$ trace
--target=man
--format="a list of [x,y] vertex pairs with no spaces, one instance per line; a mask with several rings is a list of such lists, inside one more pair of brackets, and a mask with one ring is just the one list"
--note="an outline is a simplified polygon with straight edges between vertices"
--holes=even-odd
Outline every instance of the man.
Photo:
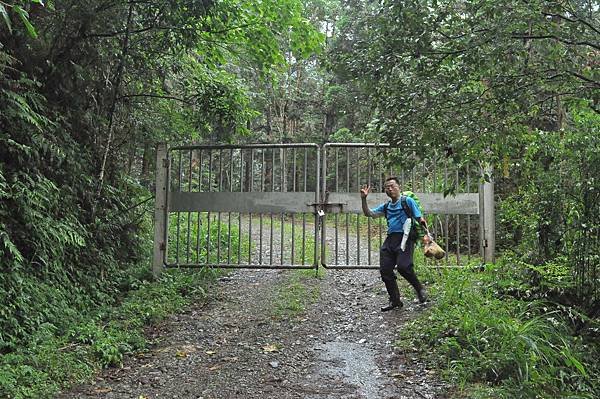
[[[375,208],[370,209],[367,204],[367,197],[370,189],[369,185],[361,188],[362,209],[365,216],[370,217],[386,216],[388,224],[388,234],[380,250],[380,274],[390,298],[390,304],[380,310],[387,311],[397,308],[401,308],[403,304],[401,300],[394,269],[397,265],[398,271],[414,288],[420,303],[426,302],[427,298],[424,288],[415,274],[413,260],[414,240],[409,238],[406,244],[405,250],[400,249],[403,236],[403,226],[408,217],[402,203],[399,181],[397,177],[388,177],[384,184],[385,193],[391,200],[387,203],[381,204]],[[409,207],[413,217],[427,230],[427,224],[416,203],[412,198],[405,196],[405,206]]]

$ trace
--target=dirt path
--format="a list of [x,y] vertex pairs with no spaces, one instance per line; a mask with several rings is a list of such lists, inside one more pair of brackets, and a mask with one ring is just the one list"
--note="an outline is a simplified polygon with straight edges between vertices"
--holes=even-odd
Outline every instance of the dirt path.
[[[187,312],[172,317],[151,332],[159,342],[150,352],[127,359],[123,368],[106,370],[91,384],[80,386],[62,394],[58,398],[172,398],[215,399],[219,398],[276,399],[304,398],[309,399],[358,399],[445,398],[445,388],[432,370],[393,348],[403,324],[423,310],[423,305],[416,304],[407,285],[402,282],[405,306],[402,310],[383,313],[378,309],[388,300],[377,270],[328,270],[323,279],[299,275],[297,271],[257,270],[239,270],[217,281],[205,303],[192,305]],[[306,293],[315,299],[302,311],[289,315],[279,309],[291,280],[300,280]]]

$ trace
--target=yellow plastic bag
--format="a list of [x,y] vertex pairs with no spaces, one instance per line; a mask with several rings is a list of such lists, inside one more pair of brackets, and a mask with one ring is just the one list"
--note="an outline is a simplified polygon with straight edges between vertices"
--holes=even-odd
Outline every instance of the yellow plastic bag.
[[424,242],[424,256],[430,258],[441,259],[445,257],[445,252],[433,239],[430,235],[426,235],[423,240]]

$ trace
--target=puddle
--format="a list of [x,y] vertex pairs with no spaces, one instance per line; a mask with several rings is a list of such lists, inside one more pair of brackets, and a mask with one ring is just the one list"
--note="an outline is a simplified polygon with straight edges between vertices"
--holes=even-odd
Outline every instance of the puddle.
[[341,380],[340,382],[351,385],[355,387],[360,398],[371,399],[379,399],[379,387],[381,384],[380,378],[381,374],[374,360],[376,353],[363,344],[339,341],[325,343],[316,348],[318,353],[318,368],[315,372],[324,377],[333,378]]

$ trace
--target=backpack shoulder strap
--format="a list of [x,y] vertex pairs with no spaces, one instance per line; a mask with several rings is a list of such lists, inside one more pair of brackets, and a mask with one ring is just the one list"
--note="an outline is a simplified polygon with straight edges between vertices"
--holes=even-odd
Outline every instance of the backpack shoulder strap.
[[387,201],[384,205],[383,208],[384,216],[386,219],[387,221],[387,214],[388,206],[390,202],[391,201]]
[[400,199],[402,208],[408,217],[412,219],[413,218],[413,214],[411,209],[407,202],[407,196],[405,195],[401,195]]

